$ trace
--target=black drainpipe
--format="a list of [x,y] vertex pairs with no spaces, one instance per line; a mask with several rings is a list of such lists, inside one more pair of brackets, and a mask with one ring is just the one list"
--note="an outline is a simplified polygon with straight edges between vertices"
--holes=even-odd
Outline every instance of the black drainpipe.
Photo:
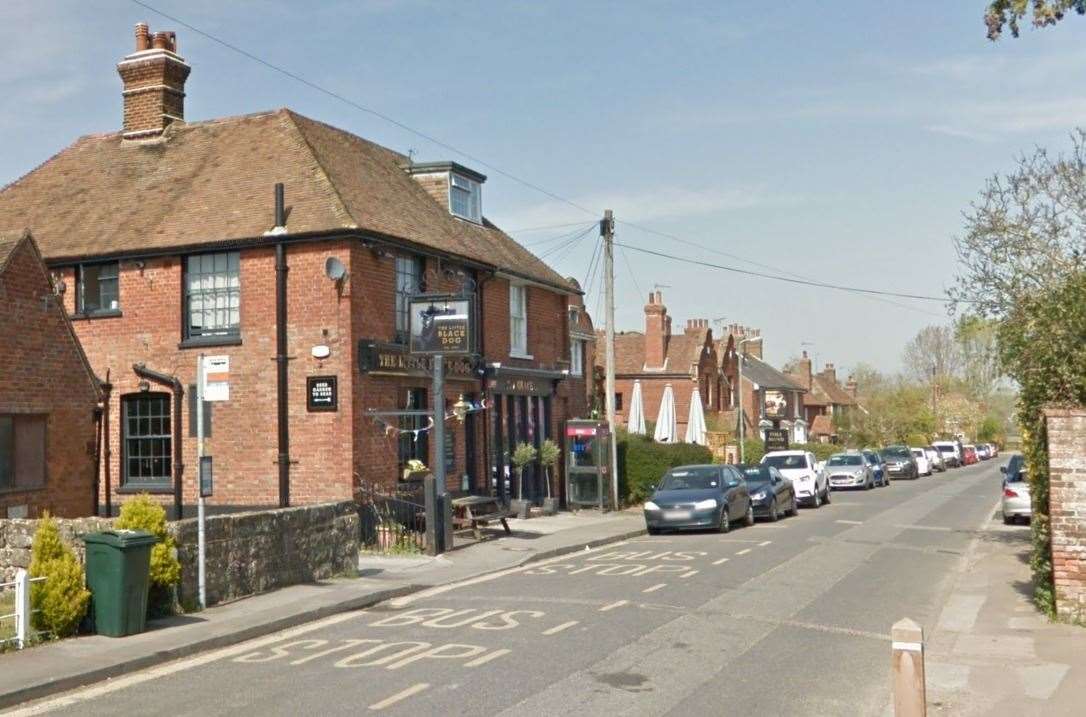
[[[279,507],[286,507],[290,506],[290,464],[289,441],[288,383],[287,328],[287,267],[284,242],[280,241],[276,245],[276,353],[277,383],[278,473],[279,495]],[[275,229],[285,229],[286,221],[284,201],[284,185],[276,182],[275,187]]]
[[174,510],[175,520],[180,520],[183,516],[182,485],[183,467],[183,454],[182,447],[183,433],[181,429],[182,417],[182,406],[184,398],[184,388],[178,378],[148,368],[142,363],[133,364],[133,371],[140,377],[170,387],[173,393],[173,436]]
[[93,411],[96,432],[94,456],[94,480],[92,498],[93,501],[92,506],[94,516],[101,516],[100,510],[99,495],[101,487],[101,478],[102,436],[103,406],[96,406]]
[[107,368],[106,380],[102,385],[103,394],[102,405],[102,438],[104,461],[105,503],[106,517],[112,517],[111,476],[112,454],[110,432],[110,411],[111,395],[113,387],[109,380],[110,373]]

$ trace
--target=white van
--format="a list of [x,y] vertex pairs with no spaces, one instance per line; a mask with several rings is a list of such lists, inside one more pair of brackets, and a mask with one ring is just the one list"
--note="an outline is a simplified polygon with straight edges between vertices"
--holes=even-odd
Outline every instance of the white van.
[[936,441],[932,445],[942,456],[947,467],[960,467],[962,464],[962,457],[959,444],[954,441]]
[[794,450],[768,452],[761,460],[761,464],[768,465],[777,468],[782,475],[792,481],[797,500],[807,503],[816,508],[820,507],[823,503],[830,503],[830,490],[828,480],[824,472],[817,469],[815,456],[809,452]]

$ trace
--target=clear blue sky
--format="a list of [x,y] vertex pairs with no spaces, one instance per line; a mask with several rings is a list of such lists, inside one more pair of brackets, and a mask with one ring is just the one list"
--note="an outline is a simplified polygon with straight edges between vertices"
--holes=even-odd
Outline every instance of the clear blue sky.
[[[1034,146],[1067,147],[1069,130],[1086,118],[1082,73],[1086,51],[1086,20],[1073,16],[1059,27],[989,43],[981,19],[985,0],[883,2],[494,2],[218,0],[148,0],[152,5],[594,211],[613,208],[619,221],[627,220],[797,275],[884,289],[939,295],[956,278],[953,236],[961,230],[961,213],[992,173],[1009,168],[1015,155]],[[127,0],[40,0],[0,5],[0,184],[25,173],[82,134],[119,129],[121,100],[115,63],[131,49],[134,22],[178,31],[180,51],[192,65],[185,114],[193,120],[287,106],[423,160],[466,159],[285,78]],[[862,361],[896,371],[903,342],[924,325],[946,320],[941,305],[901,300],[912,309],[852,295],[751,279],[628,252],[617,263],[618,328],[641,329],[645,294],[657,283],[678,326],[694,316],[761,327],[769,360],[779,364],[809,342],[818,359],[847,367]],[[484,213],[508,230],[594,219],[477,165],[490,179],[484,188]],[[755,267],[619,224],[618,241],[750,269]],[[585,279],[595,232],[551,259],[560,272]],[[563,242],[541,243],[575,228],[515,233],[538,253]],[[598,292],[592,287],[586,303],[595,310]]]

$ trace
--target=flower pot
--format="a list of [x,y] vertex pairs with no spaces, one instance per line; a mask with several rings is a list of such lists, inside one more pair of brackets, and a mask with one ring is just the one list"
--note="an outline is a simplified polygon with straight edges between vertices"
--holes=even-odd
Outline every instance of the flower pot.
[[530,517],[530,510],[531,506],[530,501],[514,499],[510,501],[510,510],[514,513],[515,517],[522,519],[526,519]]

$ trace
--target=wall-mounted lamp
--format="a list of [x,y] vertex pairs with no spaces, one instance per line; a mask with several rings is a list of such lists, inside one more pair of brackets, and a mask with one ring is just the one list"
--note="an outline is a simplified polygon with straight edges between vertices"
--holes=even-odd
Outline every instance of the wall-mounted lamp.
[[150,390],[150,386],[149,382],[145,380],[141,380],[138,384],[138,388],[140,392],[146,393]]
[[460,394],[458,401],[452,405],[452,410],[454,415],[461,424],[464,421],[467,414],[473,407],[471,403],[467,402],[462,394]]

